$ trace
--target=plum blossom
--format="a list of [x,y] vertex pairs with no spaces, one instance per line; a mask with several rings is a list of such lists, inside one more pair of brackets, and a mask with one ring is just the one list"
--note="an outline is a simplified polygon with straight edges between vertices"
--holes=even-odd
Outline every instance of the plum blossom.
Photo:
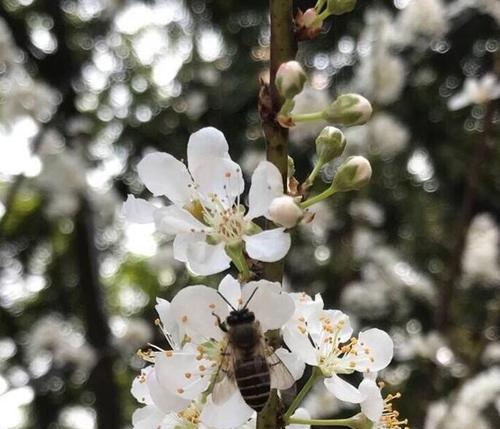
[[359,390],[363,394],[363,399],[360,404],[362,413],[373,423],[372,429],[402,429],[408,423],[407,419],[400,420],[399,413],[396,409],[395,411],[392,401],[401,397],[401,393],[392,394],[388,394],[385,399],[382,396],[381,389],[384,385],[383,383],[377,384],[374,376],[368,376],[360,383]]
[[488,73],[479,79],[473,78],[466,78],[462,91],[451,97],[448,102],[448,106],[450,110],[459,110],[471,104],[484,104],[492,100],[494,100],[500,97],[500,84],[494,74]]
[[124,206],[124,214],[129,221],[141,223],[155,222],[157,230],[174,237],[173,246],[175,259],[186,263],[193,272],[200,275],[211,275],[225,270],[230,267],[231,258],[228,254],[228,249],[238,248],[240,252],[243,245],[248,256],[259,261],[272,262],[282,259],[288,251],[291,243],[289,234],[282,227],[264,231],[251,221],[260,216],[269,216],[268,209],[272,200],[283,195],[284,191],[280,173],[274,165],[266,161],[260,162],[253,174],[248,198],[249,206],[248,212],[239,200],[244,188],[244,182],[240,166],[231,160],[228,151],[228,145],[223,134],[215,128],[207,127],[191,135],[187,148],[187,167],[168,153],[150,153],[138,165],[138,175],[154,196],[165,196],[173,204],[159,208],[144,200],[129,196]]
[[[218,319],[225,320],[232,308],[241,308],[247,304],[247,308],[254,313],[263,333],[269,330],[280,329],[294,313],[294,303],[290,296],[281,290],[281,285],[264,280],[249,282],[242,286],[237,280],[228,275],[221,282],[217,290],[201,285],[190,286],[181,290],[171,302],[159,299],[156,308],[159,315],[158,324],[164,333],[172,350],[151,352],[142,356],[155,364],[143,371],[132,387],[132,394],[147,406],[134,413],[134,428],[145,428],[152,422],[163,429],[172,427],[172,423],[186,427],[195,424],[201,427],[212,427],[222,429],[231,429],[244,424],[254,415],[254,411],[244,401],[239,390],[230,384],[224,372],[218,369],[229,367],[228,357],[225,353],[227,345],[227,336],[220,327]],[[304,371],[304,363],[295,359],[287,350],[281,348],[275,351],[297,381]],[[228,384],[227,395],[222,401],[214,402],[211,393],[215,385],[221,383]],[[271,387],[285,389],[292,386],[284,385],[271,377]]]
[[338,374],[350,374],[356,371],[366,373],[376,372],[386,367],[391,361],[393,354],[393,342],[387,333],[378,329],[369,329],[359,333],[357,338],[352,336],[353,330],[350,324],[348,316],[339,310],[324,310],[321,297],[317,295],[314,300],[304,293],[290,294],[295,302],[295,312],[292,318],[288,321],[283,329],[283,339],[292,352],[301,360],[310,365],[319,367],[324,378],[325,387],[339,399],[347,402],[360,403],[365,397],[364,393],[342,379]]

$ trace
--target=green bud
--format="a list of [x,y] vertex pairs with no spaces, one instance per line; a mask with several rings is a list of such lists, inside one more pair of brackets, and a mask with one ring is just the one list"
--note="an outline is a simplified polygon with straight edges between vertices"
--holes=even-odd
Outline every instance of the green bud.
[[316,139],[316,152],[319,158],[320,163],[324,164],[340,156],[344,151],[346,144],[346,140],[341,130],[332,126],[328,126],[324,128]]
[[281,64],[276,74],[275,83],[279,93],[286,99],[290,99],[292,98],[301,92],[307,79],[307,77],[301,65],[296,61],[288,61],[288,62]]
[[353,190],[358,190],[367,185],[370,181],[372,173],[372,169],[368,160],[361,156],[353,156],[348,158],[339,168],[330,187],[336,192],[345,192]]
[[356,0],[329,0],[327,4],[327,9],[330,14],[335,15],[341,15],[345,13],[351,12],[354,8],[356,4]]
[[324,110],[322,114],[323,118],[331,123],[347,126],[361,125],[366,123],[372,115],[372,108],[370,102],[365,98],[357,94],[345,94],[339,96],[328,108]]

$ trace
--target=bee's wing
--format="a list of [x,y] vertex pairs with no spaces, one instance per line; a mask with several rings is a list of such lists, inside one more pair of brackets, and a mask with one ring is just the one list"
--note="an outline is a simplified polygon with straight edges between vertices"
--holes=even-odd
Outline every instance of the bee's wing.
[[271,383],[272,387],[281,390],[286,390],[292,388],[295,384],[295,380],[293,376],[289,370],[283,362],[275,352],[271,350],[271,351],[267,353],[267,361],[269,366],[271,379]]
[[215,381],[212,392],[212,399],[215,404],[220,404],[226,402],[233,393],[237,387],[234,375],[234,357],[231,346],[228,343],[223,353],[223,358],[218,368],[214,379]]

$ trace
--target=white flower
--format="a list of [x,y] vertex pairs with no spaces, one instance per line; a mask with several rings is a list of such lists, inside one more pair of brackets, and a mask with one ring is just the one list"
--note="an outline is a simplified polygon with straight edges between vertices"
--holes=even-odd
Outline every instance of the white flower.
[[462,91],[450,98],[448,102],[448,106],[450,110],[459,110],[471,104],[484,104],[500,97],[500,84],[494,74],[488,73],[479,79],[473,78],[466,78]]
[[360,383],[359,390],[363,396],[363,399],[360,404],[362,413],[373,423],[372,429],[401,429],[409,422],[405,419],[400,419],[399,412],[395,410],[391,401],[401,397],[401,393],[390,394],[384,399],[381,394],[381,389],[383,382],[380,388],[376,382],[376,377],[365,377],[363,381]]
[[124,206],[124,215],[131,221],[141,223],[155,222],[158,230],[176,237],[173,244],[175,259],[186,263],[193,272],[200,275],[209,275],[229,269],[231,259],[226,252],[226,246],[245,244],[246,253],[252,258],[264,262],[272,262],[282,259],[290,248],[290,237],[282,227],[261,232],[251,220],[261,216],[268,216],[269,205],[274,198],[283,195],[283,186],[280,173],[274,165],[263,160],[254,172],[249,193],[249,209],[245,214],[245,208],[240,202],[240,195],[243,191],[244,185],[241,169],[229,156],[227,143],[222,133],[214,128],[204,128],[190,136],[187,152],[189,171],[183,163],[166,153],[153,153],[146,156],[138,165],[139,176],[149,190],[156,196],[166,196],[173,204],[158,209],[146,201],[129,196]]
[[405,64],[400,57],[392,53],[392,41],[401,37],[400,32],[394,27],[392,15],[383,9],[369,9],[366,14],[366,26],[361,36],[359,46],[363,48],[360,53],[360,63],[353,80],[353,86],[370,100],[378,105],[387,105],[396,101],[404,88],[406,80]]
[[448,27],[445,7],[441,0],[411,0],[407,7],[398,15],[397,25],[402,39],[398,43],[408,44],[413,42],[417,37],[422,36],[428,38],[434,38],[443,36],[447,32]]
[[500,232],[493,217],[485,212],[474,217],[468,230],[464,252],[462,258],[462,263],[465,280],[467,286],[479,281],[487,285],[500,285],[500,274],[499,251],[498,244],[500,240]]
[[[218,371],[219,367],[227,368],[229,364],[226,354],[227,337],[220,327],[217,318],[223,321],[229,315],[231,308],[224,300],[221,295],[235,308],[240,308],[248,302],[248,309],[254,313],[263,333],[269,330],[280,329],[294,312],[294,301],[281,290],[279,283],[273,283],[263,280],[247,283],[241,288],[238,281],[228,275],[220,283],[218,291],[203,285],[190,286],[181,290],[174,298],[171,304],[162,301],[163,309],[158,309],[165,332],[168,325],[177,329],[173,335],[173,343],[183,347],[155,354],[155,370],[160,383],[173,394],[186,400],[196,401],[203,395],[209,394],[215,383],[230,383],[222,371]],[[200,421],[207,425],[223,429],[233,428],[244,423],[253,415],[253,411],[244,401],[239,390],[235,386],[226,402],[216,404],[209,395],[200,416]],[[304,365],[296,361],[290,353],[279,348],[276,352],[297,380],[302,376]],[[279,385],[271,376],[271,386],[282,389],[291,387]]]
[[370,329],[359,334],[358,338],[352,337],[353,332],[347,315],[338,310],[324,310],[322,301],[319,295],[313,300],[305,294],[291,294],[296,304],[294,316],[289,320],[283,329],[283,337],[286,344],[297,357],[310,365],[319,367],[325,377],[324,382],[327,389],[339,399],[349,402],[358,403],[363,399],[363,394],[353,386],[338,376],[338,374],[350,374],[356,371],[365,373],[378,371],[386,367],[391,361],[393,354],[393,342],[387,333],[378,329]]

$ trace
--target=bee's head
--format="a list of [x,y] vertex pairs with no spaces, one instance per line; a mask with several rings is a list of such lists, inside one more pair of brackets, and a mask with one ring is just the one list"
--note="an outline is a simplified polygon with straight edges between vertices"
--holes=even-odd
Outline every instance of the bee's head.
[[230,326],[234,326],[240,324],[251,323],[255,321],[255,317],[254,313],[246,308],[239,310],[232,310],[226,320],[227,324]]

